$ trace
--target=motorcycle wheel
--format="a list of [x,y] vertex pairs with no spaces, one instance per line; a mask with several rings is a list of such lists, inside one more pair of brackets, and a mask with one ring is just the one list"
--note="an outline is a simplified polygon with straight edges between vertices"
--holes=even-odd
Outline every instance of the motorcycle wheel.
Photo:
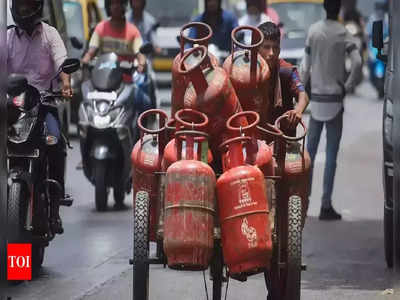
[[105,161],[96,161],[94,170],[96,171],[94,172],[95,178],[95,198],[96,210],[99,211],[105,211],[107,208],[107,203],[108,193],[106,183],[106,170],[107,166]]
[[28,193],[23,183],[19,181],[13,181],[9,189],[8,203],[7,220],[7,229],[8,234],[7,235],[9,243],[29,243],[31,240],[27,240],[28,236],[24,228],[26,218],[25,217],[27,209],[28,201]]

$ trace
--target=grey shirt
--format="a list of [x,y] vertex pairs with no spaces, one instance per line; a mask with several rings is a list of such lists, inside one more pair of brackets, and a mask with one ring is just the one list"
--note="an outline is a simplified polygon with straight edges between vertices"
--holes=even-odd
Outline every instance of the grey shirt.
[[[311,78],[311,91],[310,108],[313,118],[320,121],[327,121],[334,118],[343,108],[343,94],[353,88],[355,83],[357,74],[359,74],[361,66],[361,58],[354,39],[342,24],[337,21],[325,19],[313,24],[310,28],[307,36],[305,53],[300,68],[300,77],[305,84]],[[347,54],[351,61],[351,71],[346,81],[345,61]]]

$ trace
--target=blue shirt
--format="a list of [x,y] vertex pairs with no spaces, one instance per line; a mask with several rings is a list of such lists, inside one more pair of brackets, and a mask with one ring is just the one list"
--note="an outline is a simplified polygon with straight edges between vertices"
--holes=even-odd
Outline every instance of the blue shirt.
[[[238,26],[238,21],[236,17],[233,13],[228,11],[222,10],[222,23],[217,25],[216,27],[212,28],[213,32],[213,35],[209,43],[214,43],[220,50],[227,51],[231,51],[231,34],[232,30]],[[192,22],[205,22],[205,15],[204,13],[197,16]],[[189,33],[189,37],[193,38],[197,37],[196,29],[192,28]]]

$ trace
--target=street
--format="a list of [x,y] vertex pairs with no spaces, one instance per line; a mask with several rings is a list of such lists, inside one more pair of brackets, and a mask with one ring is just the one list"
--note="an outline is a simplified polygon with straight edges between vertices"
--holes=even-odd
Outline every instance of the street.
[[[376,92],[368,82],[364,81],[357,89],[355,95],[348,96],[345,103],[344,128],[338,162],[333,198],[334,207],[343,214],[343,220],[335,222],[322,222],[318,220],[321,192],[325,145],[324,130],[316,162],[313,188],[307,220],[303,235],[303,261],[308,267],[302,275],[302,299],[310,300],[353,299],[362,300],[385,299],[400,299],[400,290],[394,290],[394,295],[385,295],[393,286],[393,272],[386,267],[383,245],[383,226],[382,149],[382,101],[376,99]],[[72,140],[73,149],[68,152],[67,192],[73,195],[75,202],[71,208],[61,208],[65,233],[54,240],[46,250],[44,265],[39,278],[14,286],[10,286],[5,294],[15,299],[46,300],[80,299],[85,300],[132,299],[132,268],[128,262],[132,255],[132,193],[124,199],[130,208],[125,211],[113,211],[112,192],[109,197],[109,210],[103,213],[95,212],[94,189],[81,172],[75,168],[80,160],[79,143],[75,136]],[[189,300],[206,299],[202,272],[179,272],[156,265],[150,267],[150,300],[180,299]],[[227,299],[266,299],[267,292],[262,274],[248,278],[248,282],[229,281]],[[170,90],[162,89],[159,96],[161,103],[169,102]],[[206,274],[208,294],[212,288],[212,283]],[[226,283],[222,289],[225,296]],[[308,122],[308,113],[304,117]]]

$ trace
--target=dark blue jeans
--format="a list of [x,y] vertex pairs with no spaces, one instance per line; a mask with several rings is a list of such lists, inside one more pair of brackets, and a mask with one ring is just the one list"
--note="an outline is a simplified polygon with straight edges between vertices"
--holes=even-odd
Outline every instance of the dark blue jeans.
[[308,133],[307,149],[310,155],[311,161],[310,183],[309,192],[311,195],[311,191],[313,175],[314,162],[317,152],[322,130],[325,123],[326,131],[326,138],[327,142],[326,147],[326,156],[323,181],[323,191],[321,207],[324,208],[330,208],[332,205],[332,194],[337,163],[337,156],[342,135],[343,121],[343,109],[332,120],[326,121],[318,121],[310,117]]

